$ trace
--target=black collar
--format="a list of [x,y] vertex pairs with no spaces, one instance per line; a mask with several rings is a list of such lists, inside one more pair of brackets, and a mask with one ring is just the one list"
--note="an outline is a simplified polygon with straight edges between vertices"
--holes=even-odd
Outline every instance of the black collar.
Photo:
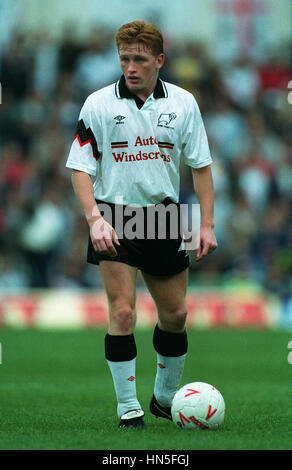
[[[133,94],[131,92],[127,87],[124,75],[122,75],[122,76],[116,85],[116,91],[117,97],[122,98],[135,99],[136,102],[137,97]],[[153,94],[153,95],[155,99],[162,98],[167,98],[167,91],[164,82],[159,78],[158,78]],[[138,100],[143,101],[139,99],[138,97]]]

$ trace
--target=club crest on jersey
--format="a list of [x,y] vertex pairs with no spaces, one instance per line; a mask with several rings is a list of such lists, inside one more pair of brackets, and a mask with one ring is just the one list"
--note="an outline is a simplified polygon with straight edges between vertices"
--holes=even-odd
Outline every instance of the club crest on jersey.
[[158,124],[156,124],[160,127],[165,127],[173,129],[174,128],[169,126],[169,125],[173,120],[177,118],[177,115],[173,112],[168,114],[165,113],[160,115],[158,119]]
[[116,120],[116,124],[124,124],[124,119],[127,117],[119,115],[113,118]]

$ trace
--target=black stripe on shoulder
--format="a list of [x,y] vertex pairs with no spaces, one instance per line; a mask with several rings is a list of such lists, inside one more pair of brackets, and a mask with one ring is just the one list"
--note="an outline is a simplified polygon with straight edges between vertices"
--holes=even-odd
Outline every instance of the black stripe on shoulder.
[[96,140],[93,132],[91,128],[90,127],[86,128],[84,121],[82,119],[78,121],[75,139],[78,135],[79,141],[83,144],[89,143],[91,144],[94,156],[97,160],[101,155],[101,154],[98,150],[98,148]]

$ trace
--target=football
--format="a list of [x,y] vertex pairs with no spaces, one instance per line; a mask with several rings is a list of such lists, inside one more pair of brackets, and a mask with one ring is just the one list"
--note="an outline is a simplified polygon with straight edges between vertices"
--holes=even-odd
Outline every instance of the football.
[[171,408],[172,419],[175,424],[183,429],[198,430],[209,429],[216,430],[223,423],[225,414],[225,404],[222,394],[213,386],[203,382],[192,382],[180,388],[176,393],[173,400]]

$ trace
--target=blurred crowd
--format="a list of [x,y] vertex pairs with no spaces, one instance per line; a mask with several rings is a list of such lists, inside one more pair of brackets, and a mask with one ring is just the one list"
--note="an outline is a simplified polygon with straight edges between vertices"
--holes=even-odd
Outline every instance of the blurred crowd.
[[[2,103],[0,107],[0,282],[1,289],[57,287],[89,288],[101,285],[99,270],[85,262],[87,249],[88,229],[81,210],[72,190],[70,170],[64,167],[74,135],[80,109],[88,94],[117,80],[121,75],[112,31],[93,29],[86,40],[77,39],[69,28],[60,40],[54,42],[45,34],[41,33],[37,36],[18,34],[0,57],[0,72],[2,88]],[[198,101],[207,131],[213,160],[213,171],[216,200],[215,211],[215,231],[219,244],[218,250],[199,264],[193,263],[190,278],[197,284],[220,285],[237,281],[263,287],[285,298],[292,293],[292,106],[288,100],[288,84],[292,77],[292,45],[287,45],[280,51],[275,51],[259,64],[243,56],[231,63],[218,63],[202,44],[191,42],[180,42],[167,38],[167,59],[161,77],[191,91]],[[182,168],[181,203],[195,203],[190,169]]]

